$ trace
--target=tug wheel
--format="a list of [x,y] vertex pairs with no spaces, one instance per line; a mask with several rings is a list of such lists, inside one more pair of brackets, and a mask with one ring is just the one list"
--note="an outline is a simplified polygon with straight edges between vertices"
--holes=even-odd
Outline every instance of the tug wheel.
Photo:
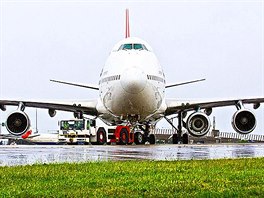
[[127,129],[123,128],[124,129],[121,129],[119,141],[119,143],[124,145],[127,144],[128,144],[129,139],[128,141],[129,136],[128,138],[128,133]]
[[101,145],[102,145],[106,143],[106,134],[104,129],[100,129],[100,127],[97,132],[97,143]]

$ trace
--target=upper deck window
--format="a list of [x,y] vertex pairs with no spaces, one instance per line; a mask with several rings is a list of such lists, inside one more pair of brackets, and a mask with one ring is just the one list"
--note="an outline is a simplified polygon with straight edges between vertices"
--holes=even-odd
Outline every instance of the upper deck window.
[[124,44],[119,47],[118,51],[121,50],[132,50],[130,49],[139,50],[144,50],[148,51],[148,50],[144,44],[141,44],[137,43],[135,44]]

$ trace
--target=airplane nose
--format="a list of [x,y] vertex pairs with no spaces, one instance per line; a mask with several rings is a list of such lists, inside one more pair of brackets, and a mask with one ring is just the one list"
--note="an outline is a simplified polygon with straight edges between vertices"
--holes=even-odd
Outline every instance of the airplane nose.
[[124,90],[129,93],[134,94],[140,93],[146,86],[147,82],[147,77],[143,71],[139,69],[134,67],[135,68],[130,68],[124,71],[124,72],[121,76],[121,84]]

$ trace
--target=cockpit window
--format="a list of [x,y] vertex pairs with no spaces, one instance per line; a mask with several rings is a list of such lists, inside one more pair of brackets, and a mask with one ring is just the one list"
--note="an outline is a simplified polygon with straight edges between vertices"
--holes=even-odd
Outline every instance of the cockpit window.
[[143,50],[143,48],[142,44],[134,44],[134,49],[139,50]]
[[132,50],[130,49],[139,50],[144,50],[148,51],[148,50],[145,46],[144,44],[140,44],[136,43],[137,44],[125,44],[121,45],[119,49],[118,48],[118,52],[120,50]]
[[132,49],[132,44],[124,44],[122,50],[128,50]]

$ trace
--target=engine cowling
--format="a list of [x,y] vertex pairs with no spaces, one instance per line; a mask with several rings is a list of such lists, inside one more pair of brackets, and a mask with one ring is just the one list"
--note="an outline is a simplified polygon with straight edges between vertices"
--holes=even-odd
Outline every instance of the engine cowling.
[[234,115],[233,114],[232,122],[232,126],[236,132],[240,133],[241,134],[247,134],[251,132],[255,129],[256,125],[256,118],[254,114],[254,113],[249,110],[245,109],[241,109],[237,111],[236,111]]
[[209,132],[211,124],[210,125],[210,120],[208,116],[204,113],[200,112],[193,112],[188,118],[186,124],[186,128],[191,135],[196,137],[200,137],[205,135]]
[[11,113],[10,113],[7,118],[6,123],[6,128],[8,131],[10,133],[17,136],[22,135],[25,133],[26,133],[30,126],[30,121],[28,116],[25,112],[21,111],[15,111]]

